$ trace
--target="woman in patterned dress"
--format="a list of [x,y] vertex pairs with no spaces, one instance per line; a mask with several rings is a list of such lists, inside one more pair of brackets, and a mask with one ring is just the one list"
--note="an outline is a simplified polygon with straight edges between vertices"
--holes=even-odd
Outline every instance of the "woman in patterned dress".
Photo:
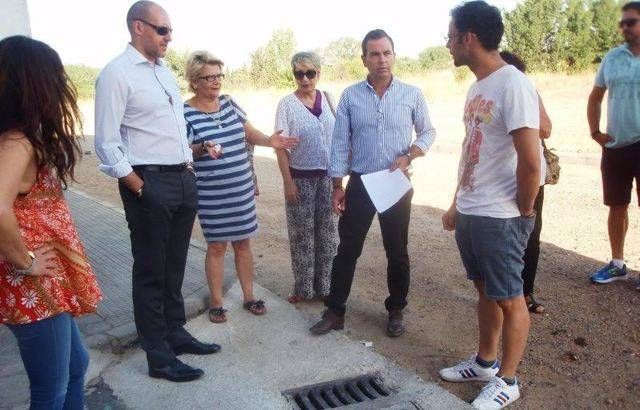
[[270,137],[257,130],[248,121],[245,113],[230,96],[220,94],[223,77],[223,62],[205,51],[196,51],[189,57],[186,67],[186,77],[195,95],[185,103],[185,116],[189,138],[194,154],[194,166],[196,171],[199,200],[198,215],[205,238],[208,244],[205,265],[205,270],[211,295],[209,317],[212,322],[219,323],[226,321],[222,290],[224,271],[224,259],[228,241],[233,246],[236,270],[244,296],[244,307],[253,314],[262,315],[267,311],[264,302],[255,298],[253,291],[254,264],[250,241],[257,231],[254,176],[247,155],[246,143],[277,148],[292,148],[298,139],[285,137],[278,131]]
[[337,217],[332,211],[332,183],[327,173],[333,129],[335,121],[334,105],[328,93],[317,90],[316,86],[320,76],[320,58],[313,52],[300,52],[293,56],[291,64],[297,87],[296,91],[284,97],[279,103],[276,114],[275,129],[282,129],[285,135],[297,135],[300,139],[299,145],[289,151],[277,150],[278,161],[283,180],[292,268],[294,279],[293,291],[288,299],[290,303],[296,303],[303,299],[310,299],[316,296],[322,298],[329,294],[332,259],[336,253],[338,240],[337,229]]
[[95,311],[101,294],[62,193],[62,188],[73,176],[74,167],[81,154],[74,132],[79,118],[75,92],[71,87],[58,54],[46,44],[21,36],[13,36],[0,41],[0,322],[8,326],[16,338],[30,383],[32,409],[82,409],[84,405],[84,377],[90,358],[80,339],[80,334],[73,317]]

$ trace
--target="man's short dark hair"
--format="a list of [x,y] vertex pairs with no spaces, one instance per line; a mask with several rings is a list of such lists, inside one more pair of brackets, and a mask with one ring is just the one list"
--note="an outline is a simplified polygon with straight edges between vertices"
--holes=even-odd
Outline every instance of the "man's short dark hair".
[[380,29],[374,29],[367,33],[364,38],[361,45],[362,51],[362,55],[365,56],[367,55],[367,43],[370,41],[385,38],[389,39],[393,52],[394,50],[394,43],[392,39],[384,30]]
[[504,31],[504,27],[500,10],[496,7],[490,5],[483,1],[470,1],[462,4],[456,7],[451,11],[451,15],[454,25],[458,32],[463,33],[469,32],[475,34],[483,47],[489,51],[497,50],[501,41]]
[[634,1],[626,3],[622,8],[623,13],[625,11],[634,10],[639,13],[640,13],[640,1]]
[[526,65],[522,59],[516,54],[508,51],[500,51],[500,57],[508,64],[513,66],[523,73],[526,73]]
[[133,22],[136,20],[148,20],[149,11],[152,6],[157,5],[153,1],[141,0],[136,2],[132,5],[128,11],[126,19],[128,29],[132,34],[133,30]]

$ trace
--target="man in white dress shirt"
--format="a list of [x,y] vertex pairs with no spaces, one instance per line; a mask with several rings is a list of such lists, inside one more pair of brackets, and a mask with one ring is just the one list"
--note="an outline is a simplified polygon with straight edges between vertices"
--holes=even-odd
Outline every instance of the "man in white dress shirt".
[[95,148],[101,163],[99,170],[117,179],[130,232],[133,261],[132,290],[135,322],[141,346],[146,351],[150,376],[175,381],[189,381],[202,377],[203,371],[180,362],[175,356],[183,353],[206,354],[218,352],[220,345],[197,342],[183,327],[186,321],[181,290],[190,238],[198,201],[192,163],[192,152],[188,144],[181,96],[174,76],[161,59],[165,56],[172,32],[170,20],[164,9],[150,1],[138,1],[132,5],[127,15],[127,25],[132,38],[124,52],[108,64],[101,72],[96,83]]

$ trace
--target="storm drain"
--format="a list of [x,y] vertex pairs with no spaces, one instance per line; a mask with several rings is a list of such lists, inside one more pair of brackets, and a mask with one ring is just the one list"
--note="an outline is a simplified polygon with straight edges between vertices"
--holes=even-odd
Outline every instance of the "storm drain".
[[[285,391],[282,393],[288,400],[294,409],[299,410],[310,410],[336,408],[384,399],[396,394],[396,392],[386,386],[378,373],[360,376],[355,378],[337,380],[298,388]],[[372,402],[371,406],[376,406]]]

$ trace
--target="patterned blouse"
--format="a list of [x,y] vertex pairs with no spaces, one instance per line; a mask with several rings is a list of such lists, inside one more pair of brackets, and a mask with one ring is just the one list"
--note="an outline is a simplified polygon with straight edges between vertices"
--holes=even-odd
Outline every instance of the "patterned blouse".
[[291,168],[302,170],[327,170],[330,160],[331,145],[335,119],[330,104],[325,97],[325,93],[321,93],[321,114],[317,117],[292,93],[282,98],[277,107],[275,127],[276,131],[282,129],[285,136],[296,136],[300,138],[298,145],[290,151],[289,159]]
[[11,264],[0,256],[0,324],[22,324],[35,322],[67,311],[75,316],[96,311],[97,304],[101,298],[101,292],[94,274],[88,262],[84,248],[79,238],[67,204],[64,198],[60,183],[53,173],[47,168],[40,170],[35,183],[28,194],[19,196],[14,203],[14,210],[23,240],[28,249],[34,249],[51,242],[57,254],[56,267],[48,276],[27,276],[14,273]]

